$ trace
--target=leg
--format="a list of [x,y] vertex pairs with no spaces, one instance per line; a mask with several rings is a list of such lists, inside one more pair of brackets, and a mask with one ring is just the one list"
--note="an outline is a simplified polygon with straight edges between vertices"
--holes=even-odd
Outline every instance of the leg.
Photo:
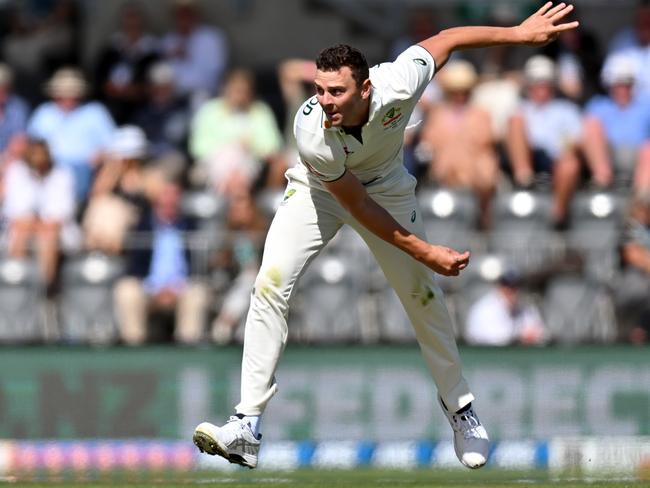
[[[460,359],[456,344],[450,316],[447,310],[441,290],[435,282],[434,273],[400,250],[380,239],[355,221],[349,222],[365,240],[376,258],[388,280],[397,293],[413,325],[417,339],[428,367],[437,386],[439,394],[446,405],[454,412],[463,408],[474,399],[462,375]],[[402,226],[421,237],[425,237],[420,214],[415,198],[410,196],[410,201],[395,210],[385,206]],[[415,222],[411,222],[411,214],[416,209],[417,214]]]
[[175,337],[176,341],[185,344],[196,344],[202,339],[205,329],[206,318],[208,303],[208,292],[207,287],[204,283],[196,281],[190,281],[186,286],[184,290],[180,293],[176,307],[176,312]]
[[8,253],[11,258],[22,258],[26,256],[29,242],[35,230],[36,222],[34,218],[28,217],[27,218],[15,219],[10,222]]
[[38,257],[39,265],[47,286],[51,286],[56,278],[59,256],[59,238],[61,225],[57,222],[52,221],[48,222],[38,222],[37,232],[38,250]]
[[638,159],[634,176],[634,190],[636,194],[642,194],[648,192],[650,189],[650,143],[644,143],[639,150]]
[[127,277],[120,280],[117,284],[114,291],[115,308],[117,317],[118,326],[122,340],[129,345],[140,345],[145,341],[146,337],[147,313],[147,298],[141,283],[137,278],[131,277]]
[[277,389],[274,374],[287,338],[287,317],[290,298],[296,282],[303,270],[342,226],[337,214],[341,208],[328,193],[316,191],[310,193],[306,188],[297,187],[296,192],[281,205],[274,218],[266,239],[261,267],[256,279],[246,322],[242,366],[241,401],[236,407],[237,413],[249,416],[261,415],[267,403]]
[[511,165],[515,183],[523,186],[527,186],[532,183],[534,175],[531,157],[531,150],[527,139],[525,122],[522,116],[517,115],[512,118],[509,123],[505,141],[509,160]]
[[569,150],[554,162],[553,175],[554,199],[553,211],[554,217],[556,222],[560,223],[566,220],[570,201],[579,179],[580,175],[580,164],[577,156],[574,150]]

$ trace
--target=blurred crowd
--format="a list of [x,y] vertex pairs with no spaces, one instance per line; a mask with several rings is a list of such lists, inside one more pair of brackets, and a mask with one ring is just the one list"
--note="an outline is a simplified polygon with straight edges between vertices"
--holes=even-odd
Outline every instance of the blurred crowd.
[[[285,170],[298,162],[291,127],[296,108],[311,94],[316,65],[310,60],[290,59],[277,66],[277,84],[284,107],[280,115],[257,94],[255,72],[236,66],[224,31],[205,22],[199,5],[191,0],[176,0],[170,13],[171,31],[155,37],[138,3],[123,4],[118,25],[90,67],[81,67],[78,50],[79,16],[75,1],[17,2],[0,45],[0,194],[2,204],[2,258],[0,262],[0,342],[117,343],[135,345],[167,339],[183,344],[226,343],[239,340],[269,220],[283,196]],[[519,64],[512,62],[507,48],[484,49],[478,59],[453,58],[431,83],[412,117],[405,138],[405,165],[419,181],[419,195],[431,242],[472,249],[476,262],[465,280],[440,280],[458,323],[458,337],[473,345],[501,345],[628,341],[645,344],[650,332],[650,61],[650,4],[641,2],[634,23],[601,47],[587,26],[562,34],[558,41]],[[347,331],[309,335],[320,307],[335,308],[324,293],[310,302],[308,289],[296,314],[307,324],[297,339],[354,341],[411,340],[407,327],[401,332],[381,311],[384,290],[370,269],[356,294],[345,288],[346,256],[361,250],[344,242],[334,245],[328,259],[338,258],[340,267],[325,262],[322,284],[341,288],[351,307],[362,310]],[[390,47],[388,57],[436,30],[431,11],[418,11],[407,33]],[[330,311],[332,323],[342,319],[344,309]]]

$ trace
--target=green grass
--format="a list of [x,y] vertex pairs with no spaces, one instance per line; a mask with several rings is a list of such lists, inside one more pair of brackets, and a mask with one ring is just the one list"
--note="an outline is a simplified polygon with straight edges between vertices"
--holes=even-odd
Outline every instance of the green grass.
[[597,488],[650,487],[650,478],[644,481],[587,478],[583,480],[572,478],[553,478],[545,472],[510,472],[498,470],[466,471],[417,470],[403,471],[372,469],[359,469],[351,471],[300,470],[292,472],[262,471],[236,471],[224,473],[205,473],[182,475],[149,475],[124,474],[103,477],[92,481],[82,481],[72,475],[62,481],[50,478],[31,482],[16,480],[8,480],[0,482],[0,486],[12,487],[103,487],[107,486],[137,488],[156,486],[176,487],[205,486],[236,488],[265,487],[350,488],[398,487],[411,488],[475,488],[479,486],[493,487],[572,488],[584,487]]

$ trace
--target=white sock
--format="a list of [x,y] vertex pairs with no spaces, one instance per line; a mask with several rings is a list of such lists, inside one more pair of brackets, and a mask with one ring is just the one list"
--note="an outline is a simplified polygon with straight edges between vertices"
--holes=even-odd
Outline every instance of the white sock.
[[259,436],[259,432],[261,424],[261,419],[262,419],[261,415],[259,416],[245,416],[244,419],[250,426],[252,431],[256,438],[260,437]]

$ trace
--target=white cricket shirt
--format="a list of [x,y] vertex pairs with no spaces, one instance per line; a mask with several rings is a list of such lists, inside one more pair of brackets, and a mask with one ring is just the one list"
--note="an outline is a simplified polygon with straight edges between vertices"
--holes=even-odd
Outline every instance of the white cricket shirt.
[[307,184],[313,188],[323,188],[321,182],[333,181],[341,177],[346,169],[352,172],[364,185],[369,193],[391,193],[400,194],[413,190],[416,180],[410,176],[403,165],[402,149],[404,132],[411,114],[424,90],[431,80],[435,72],[435,63],[429,52],[420,46],[414,45],[407,49],[393,62],[380,64],[369,69],[372,87],[368,122],[363,125],[361,134],[363,143],[336,127],[325,128],[326,115],[315,96],[304,102],[298,111],[294,121],[294,133],[296,138],[300,163],[286,172],[289,181],[295,180]]

